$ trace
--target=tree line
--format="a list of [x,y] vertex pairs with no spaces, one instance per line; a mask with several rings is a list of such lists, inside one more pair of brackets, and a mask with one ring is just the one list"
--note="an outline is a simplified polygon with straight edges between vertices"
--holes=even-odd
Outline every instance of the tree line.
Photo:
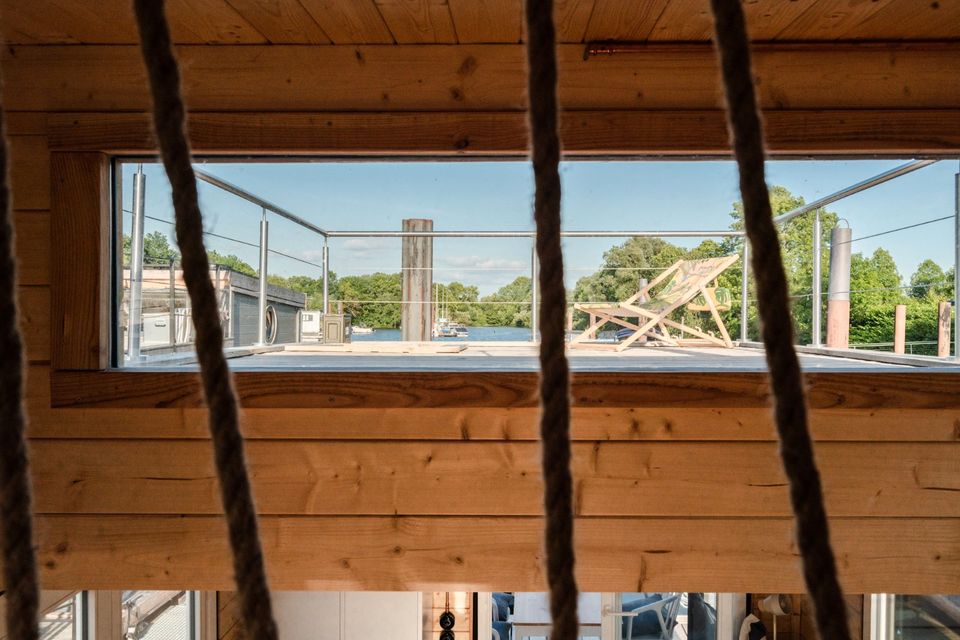
[[[887,250],[879,247],[871,254],[851,253],[850,344],[892,342],[895,304],[907,304],[907,341],[935,341],[937,336],[937,302],[954,299],[953,268],[945,270],[931,259],[923,261],[905,284],[894,260]],[[689,250],[662,239],[642,237],[630,239],[605,251],[600,269],[578,280],[569,296],[572,301],[614,301],[627,299],[639,290],[641,278],[653,279],[661,270],[682,259],[694,259],[742,253],[743,237],[704,241]],[[444,312],[451,320],[474,326],[531,326],[531,279],[522,275],[493,293],[481,297],[477,286],[454,282],[435,284],[435,299],[444,301]],[[329,300],[341,303],[344,312],[352,314],[354,324],[378,328],[398,328],[401,315],[401,273],[378,273],[338,277],[330,271]],[[795,218],[780,227],[781,246],[791,295],[797,342],[806,344],[811,341],[813,256],[812,251],[813,214]],[[305,293],[307,309],[322,308],[323,279],[302,275],[284,277],[273,275],[268,278],[271,283]],[[718,284],[732,292],[732,308],[723,315],[731,336],[740,336],[740,296],[742,272],[738,264],[721,275]],[[145,261],[167,263],[180,257],[162,232],[154,232],[144,237]],[[773,215],[780,215],[805,204],[803,198],[778,185],[770,190]],[[208,251],[211,261],[256,278],[256,269],[234,255]],[[759,330],[752,283],[748,283],[748,337],[759,339]],[[840,221],[835,213],[821,209],[821,246],[828,246],[832,230]],[[730,230],[743,230],[743,205],[735,202],[730,213]],[[825,293],[829,282],[829,251],[823,251],[820,289]],[[676,318],[696,327],[705,316],[685,310],[676,312]],[[582,328],[587,321],[585,314],[576,313],[573,319],[575,327]],[[129,258],[129,237],[124,237],[124,255]],[[826,294],[821,312],[825,318]]]
[[[527,276],[520,276],[494,293],[480,297],[478,287],[459,282],[437,283],[434,288],[435,299],[444,301],[444,312],[450,320],[474,326],[505,326],[530,327],[531,280]],[[354,325],[376,328],[399,328],[401,319],[401,273],[378,273],[338,277],[335,272],[329,271],[329,298],[333,305],[352,315]],[[318,310],[323,307],[323,278],[304,275],[283,276],[268,275],[269,283],[304,293],[306,297],[306,308]],[[146,264],[166,265],[179,260],[179,252],[171,246],[168,237],[159,230],[144,235],[144,260]],[[252,277],[257,277],[257,269],[234,254],[224,254],[208,249],[208,257],[211,262]],[[130,237],[124,236],[123,252],[124,264],[129,264],[130,252]]]

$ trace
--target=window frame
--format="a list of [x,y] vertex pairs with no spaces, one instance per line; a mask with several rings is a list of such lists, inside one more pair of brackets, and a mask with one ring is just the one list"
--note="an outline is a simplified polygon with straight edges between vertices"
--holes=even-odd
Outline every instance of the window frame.
[[[118,240],[112,235],[113,156],[156,154],[148,115],[135,113],[107,114],[49,114],[47,124],[51,158],[51,239],[52,299],[50,391],[52,407],[186,408],[203,406],[194,371],[119,371],[110,368],[111,327],[115,326],[110,264],[118,261]],[[213,156],[264,155],[344,158],[375,155],[397,157],[521,157],[526,147],[525,114],[521,112],[439,113],[263,113],[203,113],[191,115],[190,136],[196,154]],[[243,406],[269,408],[418,407],[535,407],[537,374],[508,372],[384,372],[352,373],[268,371],[235,373],[236,384]],[[772,154],[780,156],[950,155],[957,152],[930,111],[817,111],[775,111],[767,114],[767,138]],[[657,155],[729,157],[722,111],[576,112],[567,116],[562,135],[570,157],[632,157]],[[695,373],[574,373],[572,395],[574,407],[763,407],[769,403],[765,372]],[[960,397],[953,393],[952,376],[927,370],[912,372],[808,373],[813,408],[960,409]],[[686,126],[693,142],[683,147],[672,134]],[[592,135],[592,131],[610,131],[613,126],[617,136]],[[902,133],[892,140],[883,132],[892,128]]]
[[[117,590],[99,590],[95,591],[82,591],[85,604],[82,623],[83,635],[76,640],[124,640],[124,631],[122,623],[121,600],[122,592]],[[188,614],[191,618],[191,632],[189,640],[217,640],[217,591],[204,591],[186,590],[188,595]]]

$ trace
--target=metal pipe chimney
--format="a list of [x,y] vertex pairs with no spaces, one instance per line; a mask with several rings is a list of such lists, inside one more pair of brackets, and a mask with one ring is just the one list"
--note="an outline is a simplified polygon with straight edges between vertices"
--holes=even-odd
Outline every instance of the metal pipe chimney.
[[145,175],[140,167],[133,177],[133,190],[131,238],[130,279],[128,325],[128,351],[129,359],[135,361],[140,359],[143,321],[142,316],[142,291],[144,244],[145,200]]
[[851,247],[852,231],[850,227],[843,227],[837,226],[832,229],[831,238],[827,311],[827,347],[836,348],[848,348],[849,341]]

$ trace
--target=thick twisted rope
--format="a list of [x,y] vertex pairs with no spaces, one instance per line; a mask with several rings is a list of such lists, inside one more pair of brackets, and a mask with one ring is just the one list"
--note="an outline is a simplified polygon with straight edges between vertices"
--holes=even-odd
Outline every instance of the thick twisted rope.
[[25,431],[26,419],[22,402],[24,387],[24,350],[19,325],[14,237],[8,170],[8,157],[5,127],[5,113],[0,105],[0,364],[0,477],[0,533],[3,549],[3,578],[8,604],[6,608],[6,625],[8,636],[13,640],[35,640],[38,636],[37,614],[38,604],[38,583],[36,561],[32,538],[31,488]]
[[561,153],[558,133],[557,72],[555,30],[553,20],[553,0],[526,0],[529,117],[535,186],[534,216],[536,224],[536,250],[540,265],[539,280],[541,312],[539,317],[540,347],[540,376],[542,462],[545,514],[545,542],[552,623],[551,639],[573,640],[578,636],[577,589],[574,573],[573,523],[570,430],[569,370],[565,352],[565,332],[566,300],[561,243],[561,190],[559,167]]
[[205,398],[209,408],[209,425],[233,557],[235,576],[245,630],[253,640],[275,640],[277,636],[258,531],[257,518],[245,461],[243,437],[240,431],[238,403],[223,350],[223,336],[214,288],[210,280],[208,259],[202,237],[203,227],[190,151],[186,135],[185,110],[181,96],[179,71],[173,52],[162,0],[133,0],[143,56],[153,98],[155,130],[166,172],[171,183],[178,245],[182,253],[183,276],[189,294],[196,333],[196,347]]
[[728,122],[739,171],[746,233],[751,246],[752,266],[756,280],[758,307],[774,402],[775,421],[779,435],[782,461],[788,479],[806,585],[814,604],[819,636],[826,640],[849,640],[845,603],[837,576],[820,481],[807,422],[807,414],[802,374],[795,348],[787,285],[778,236],[773,219],[764,170],[765,156],[761,118],[753,84],[749,42],[740,0],[711,0],[715,23],[715,35],[727,105]]

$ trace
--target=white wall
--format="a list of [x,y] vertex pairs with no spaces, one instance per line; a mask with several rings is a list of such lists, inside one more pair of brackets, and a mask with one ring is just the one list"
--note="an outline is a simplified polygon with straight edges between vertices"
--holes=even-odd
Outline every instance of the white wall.
[[274,592],[273,597],[274,608],[280,635],[284,640],[368,640],[373,637],[379,640],[421,640],[421,593],[415,592]]

